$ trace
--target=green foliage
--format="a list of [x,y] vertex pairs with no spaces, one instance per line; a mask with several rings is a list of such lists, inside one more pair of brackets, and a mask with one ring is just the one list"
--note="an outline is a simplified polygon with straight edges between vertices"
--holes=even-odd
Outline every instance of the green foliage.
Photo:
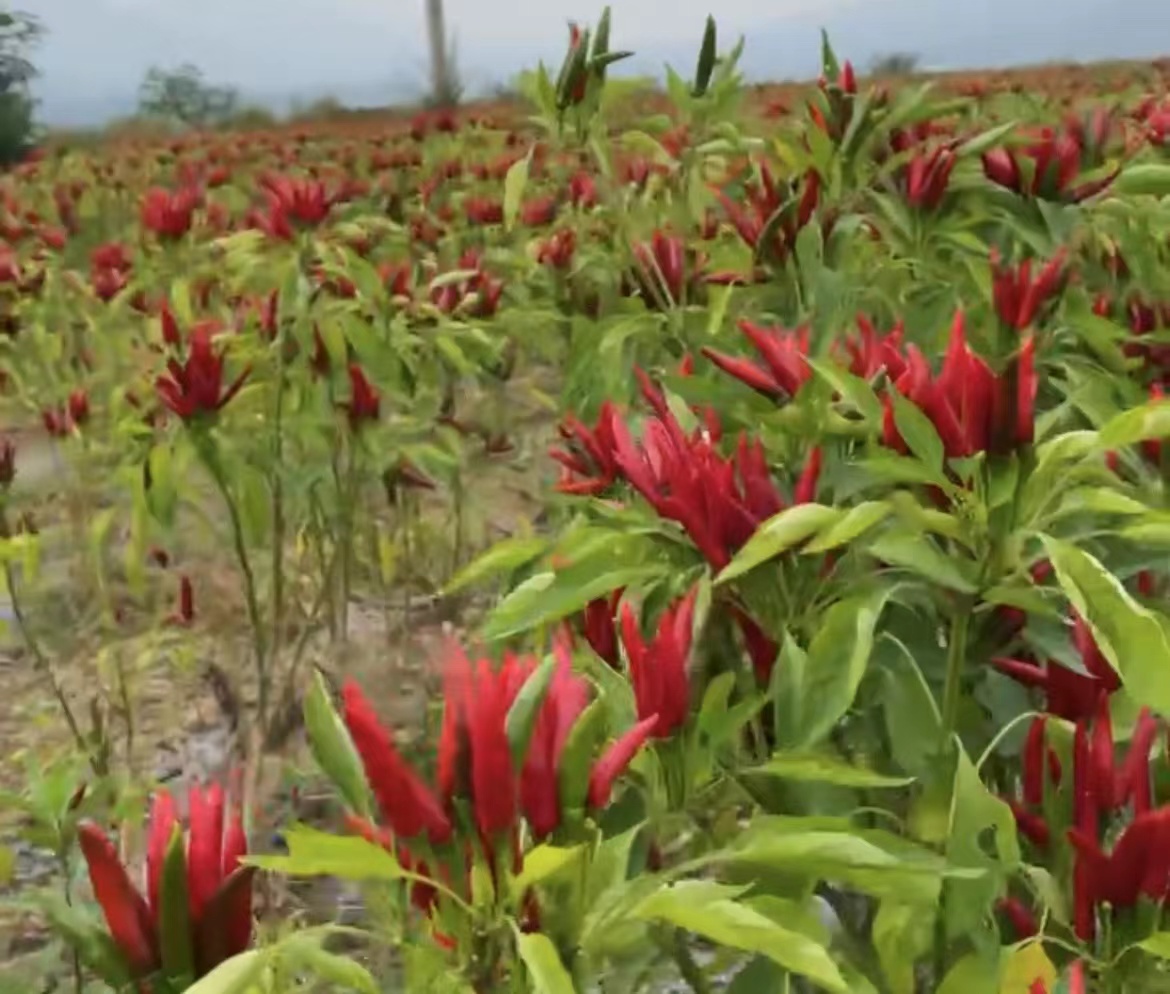
[[[1161,741],[1170,712],[1170,428],[1168,123],[1146,72],[1108,90],[1127,122],[1098,108],[1106,86],[1079,72],[1017,92],[998,79],[871,83],[822,38],[823,78],[795,91],[752,93],[713,18],[694,26],[695,56],[656,89],[619,71],[620,12],[573,28],[561,58],[520,78],[530,118],[509,107],[368,119],[327,103],[293,126],[253,136],[195,131],[241,124],[243,111],[192,67],[150,73],[135,141],[65,149],[0,182],[10,245],[0,262],[0,368],[16,449],[0,440],[0,565],[6,633],[21,649],[12,714],[22,760],[3,805],[20,813],[20,842],[0,847],[0,884],[22,884],[25,843],[52,854],[51,894],[19,894],[73,950],[53,981],[203,994],[405,990],[446,994],[642,994],[680,980],[693,991],[1034,994],[1076,989],[1157,990],[1164,976],[1170,774]],[[193,795],[186,830],[170,832],[165,794],[143,827],[151,745],[180,726],[157,692],[187,702],[197,680],[212,690],[244,770],[226,777],[226,810],[249,812],[252,854],[211,792]],[[344,884],[349,925],[316,899]],[[275,752],[291,789],[271,789]]]
[[13,88],[0,92],[0,166],[9,166],[21,161],[34,146],[36,134],[34,102],[28,94],[19,88]]
[[172,69],[153,67],[148,70],[140,86],[139,95],[139,113],[144,117],[176,122],[184,127],[203,128],[220,126],[231,121],[238,111],[238,94],[231,88],[213,85],[205,80],[202,70],[191,64],[184,64]]
[[35,116],[35,104],[29,92],[29,84],[36,75],[36,68],[30,60],[31,53],[43,34],[42,25],[33,15],[17,11],[0,11],[0,168],[10,166],[22,160],[32,148],[36,139]]

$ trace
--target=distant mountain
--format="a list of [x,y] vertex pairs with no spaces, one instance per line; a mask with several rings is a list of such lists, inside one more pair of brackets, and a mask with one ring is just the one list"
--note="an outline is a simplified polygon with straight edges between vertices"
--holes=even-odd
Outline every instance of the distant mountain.
[[[239,86],[244,100],[279,110],[328,95],[358,107],[416,100],[427,82],[420,3],[411,1],[405,12],[379,3],[337,2],[330,8],[321,0],[202,0],[198,3],[134,0],[32,0],[50,33],[38,59],[44,74],[37,87],[44,121],[57,126],[92,126],[134,112],[138,82],[149,65],[198,64],[213,82]],[[822,0],[815,11],[770,18],[757,6],[743,59],[744,72],[753,80],[807,78],[817,73],[820,26],[826,27],[839,53],[863,69],[875,56],[895,51],[915,52],[924,64],[957,69],[1068,61],[1155,57],[1170,47],[1170,35],[1150,29],[1170,26],[1165,0],[985,0],[978,4],[958,4],[943,0]],[[456,25],[460,62],[472,91],[489,92],[522,68],[559,55],[564,39],[552,36],[544,46],[529,40],[500,44],[494,40],[475,42],[476,33]],[[627,66],[630,72],[658,74],[665,61],[689,72],[702,27],[698,20],[692,42],[643,43]],[[476,17],[491,17],[491,7],[480,5]],[[614,19],[620,22],[623,4],[617,4]],[[661,0],[623,0],[628,4]]]

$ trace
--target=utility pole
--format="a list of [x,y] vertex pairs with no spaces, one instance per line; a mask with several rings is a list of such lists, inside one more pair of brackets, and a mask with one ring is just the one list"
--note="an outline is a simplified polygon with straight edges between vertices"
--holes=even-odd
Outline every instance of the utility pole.
[[437,105],[446,105],[453,99],[453,90],[443,6],[443,0],[425,0],[427,27],[429,37],[432,83],[432,97]]

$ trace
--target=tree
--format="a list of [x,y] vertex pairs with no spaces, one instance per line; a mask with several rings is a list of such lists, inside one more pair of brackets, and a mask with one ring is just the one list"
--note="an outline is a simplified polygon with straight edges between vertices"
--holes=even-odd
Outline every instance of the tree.
[[910,52],[891,52],[875,56],[871,61],[870,66],[871,74],[875,76],[903,76],[913,74],[919,65],[920,59],[918,55]]
[[28,86],[38,73],[30,58],[31,53],[43,36],[42,24],[32,15],[23,12],[2,10],[0,14],[0,166],[9,166],[23,159],[34,143],[35,130],[34,113],[35,105]]
[[139,111],[146,116],[175,121],[187,127],[202,128],[220,125],[227,122],[235,113],[238,103],[238,93],[232,88],[211,85],[205,81],[202,71],[194,65],[184,64],[174,69],[151,68],[146,74],[139,90]]
[[456,63],[453,47],[449,46],[445,23],[443,0],[426,0],[426,17],[431,63],[431,83],[430,104],[439,107],[449,107],[457,105],[462,94],[462,88],[455,67]]

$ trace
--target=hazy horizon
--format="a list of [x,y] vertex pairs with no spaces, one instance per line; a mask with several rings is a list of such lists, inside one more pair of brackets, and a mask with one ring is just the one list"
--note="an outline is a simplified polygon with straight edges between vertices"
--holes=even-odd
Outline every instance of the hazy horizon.
[[[423,0],[405,6],[374,0],[205,0],[197,5],[174,0],[27,0],[49,32],[34,60],[43,72],[35,87],[44,121],[52,125],[92,125],[133,111],[139,82],[150,65],[198,64],[210,82],[238,87],[244,100],[286,110],[289,101],[333,96],[350,105],[375,105],[418,98],[426,88],[427,66]],[[971,68],[1054,61],[1158,56],[1156,33],[1140,26],[1170,21],[1159,0],[1033,0],[1026,6],[1007,0],[988,0],[982,8],[956,7],[943,0],[777,0],[765,14],[753,0],[722,0],[716,10],[722,43],[746,34],[744,73],[757,80],[807,77],[816,71],[819,27],[826,27],[841,53],[863,67],[878,53],[913,51],[926,67]],[[554,0],[508,8],[509,17],[493,16],[500,9],[472,0],[446,0],[447,25],[455,40],[461,74],[471,93],[488,93],[540,59],[554,63],[564,51],[568,20],[593,21],[602,6]],[[658,0],[619,0],[613,3],[613,46],[636,51],[628,70],[659,75],[664,61],[689,72],[711,0],[673,0],[664,19]]]

